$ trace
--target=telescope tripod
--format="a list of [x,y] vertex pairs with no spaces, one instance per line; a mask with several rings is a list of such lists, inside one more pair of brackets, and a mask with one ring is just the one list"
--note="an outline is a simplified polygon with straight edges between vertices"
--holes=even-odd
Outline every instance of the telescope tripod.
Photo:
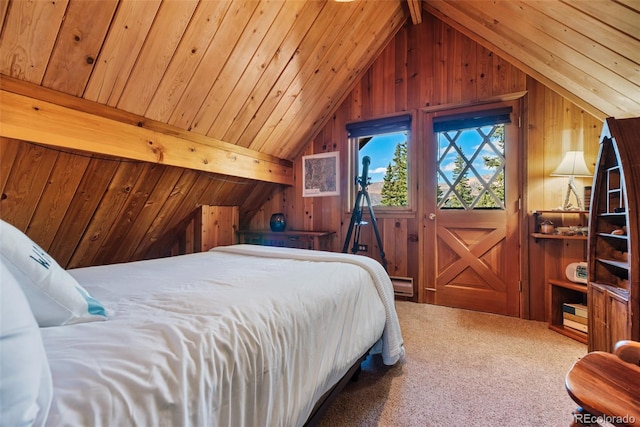
[[370,158],[366,155],[363,160],[363,173],[361,178],[355,179],[360,185],[360,189],[357,195],[353,209],[350,222],[344,244],[342,252],[347,254],[353,233],[354,237],[351,252],[354,254],[361,250],[360,239],[361,226],[368,225],[368,222],[362,220],[363,208],[366,201],[368,210],[378,246],[380,251],[380,256],[382,265],[386,271],[387,263],[382,243],[373,209],[371,205],[370,197],[367,189],[369,182],[367,175]]

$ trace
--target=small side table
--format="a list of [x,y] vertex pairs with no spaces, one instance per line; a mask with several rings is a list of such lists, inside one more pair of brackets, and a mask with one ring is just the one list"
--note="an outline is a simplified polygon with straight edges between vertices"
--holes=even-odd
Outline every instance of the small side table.
[[624,361],[614,354],[598,351],[587,354],[575,363],[566,376],[565,383],[568,394],[580,406],[574,414],[574,421],[572,426],[589,426],[600,416],[615,425],[634,425],[640,421],[640,367]]
[[270,230],[240,230],[237,232],[239,243],[260,245],[317,250],[330,251],[331,247],[331,237],[336,232],[328,231],[315,231],[293,230],[288,230],[281,232],[274,232]]

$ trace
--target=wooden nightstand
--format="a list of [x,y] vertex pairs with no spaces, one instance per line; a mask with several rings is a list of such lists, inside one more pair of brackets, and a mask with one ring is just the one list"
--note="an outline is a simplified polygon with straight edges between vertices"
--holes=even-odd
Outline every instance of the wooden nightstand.
[[330,251],[331,247],[331,236],[335,233],[328,231],[314,231],[288,230],[281,232],[274,232],[270,230],[241,230],[237,232],[239,243],[295,248]]

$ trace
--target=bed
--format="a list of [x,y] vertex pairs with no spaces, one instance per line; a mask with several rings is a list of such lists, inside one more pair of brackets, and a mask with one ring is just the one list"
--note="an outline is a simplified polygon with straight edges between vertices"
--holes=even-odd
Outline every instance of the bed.
[[38,327],[51,378],[50,406],[41,403],[34,423],[51,426],[75,425],[118,426],[137,425],[176,426],[303,426],[329,391],[369,353],[380,354],[385,364],[392,365],[403,359],[404,350],[400,328],[394,306],[392,285],[384,269],[374,260],[358,255],[245,245],[218,247],[206,252],[152,260],[67,270],[86,294],[88,311],[95,317],[85,321],[70,320],[66,325]]

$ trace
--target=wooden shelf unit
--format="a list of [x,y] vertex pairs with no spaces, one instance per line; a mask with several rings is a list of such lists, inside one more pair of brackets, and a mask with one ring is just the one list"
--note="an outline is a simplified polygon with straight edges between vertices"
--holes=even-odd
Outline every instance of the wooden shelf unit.
[[640,182],[640,118],[618,120],[610,118],[605,121],[601,136],[596,172],[594,179],[590,221],[588,265],[589,331],[589,351],[613,351],[616,342],[623,339],[640,340],[640,324],[638,240],[638,218]]
[[549,328],[557,332],[586,344],[588,340],[588,334],[573,328],[567,327],[563,325],[563,310],[562,305],[565,303],[578,303],[587,305],[587,285],[562,280],[550,279],[549,284],[550,303],[548,307],[550,311],[549,316]]
[[579,210],[562,211],[558,210],[533,210],[530,216],[529,230],[531,230],[529,242],[529,274],[530,314],[529,318],[548,322],[549,328],[582,342],[586,343],[587,334],[563,326],[562,309],[562,304],[566,302],[574,303],[578,302],[586,304],[587,289],[585,284],[570,282],[566,277],[565,271],[568,264],[575,262],[585,262],[587,257],[587,245],[588,237],[584,235],[545,234],[540,232],[540,224],[546,219],[552,220],[555,227],[578,226],[587,227],[589,211]]
[[547,239],[570,240],[581,240],[586,241],[588,236],[584,235],[563,235],[551,234],[535,233],[531,233],[531,236],[535,238],[536,239]]

